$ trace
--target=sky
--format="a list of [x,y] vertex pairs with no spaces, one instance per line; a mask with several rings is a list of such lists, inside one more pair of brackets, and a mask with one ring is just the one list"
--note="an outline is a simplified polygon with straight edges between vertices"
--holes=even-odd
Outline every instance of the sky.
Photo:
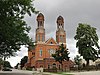
[[[85,23],[91,25],[93,27],[97,28],[97,34],[99,38],[100,39],[100,0],[36,0],[32,3],[34,3],[34,7],[43,14],[45,18],[45,22],[44,24],[45,26],[46,40],[49,38],[53,37],[55,39],[56,32],[57,26],[56,21],[58,16],[61,15],[64,19],[64,28],[66,32],[66,36],[67,48],[69,49],[70,55],[69,55],[71,58],[72,59],[78,54],[76,46],[76,41],[74,39],[75,33],[76,35],[76,30],[78,26],[78,23]],[[32,16],[30,17],[27,15],[25,15],[25,20],[30,27],[31,25],[31,29],[29,35],[34,41],[35,39],[35,31],[37,26],[37,22],[36,19],[37,15],[36,14],[32,14]],[[21,58],[28,54],[27,50],[29,50],[23,46],[22,47],[20,52],[17,52],[18,56],[9,58],[10,59],[6,59],[12,64],[10,65],[14,66],[18,63],[20,62]],[[100,44],[100,40],[99,41],[99,46]]]

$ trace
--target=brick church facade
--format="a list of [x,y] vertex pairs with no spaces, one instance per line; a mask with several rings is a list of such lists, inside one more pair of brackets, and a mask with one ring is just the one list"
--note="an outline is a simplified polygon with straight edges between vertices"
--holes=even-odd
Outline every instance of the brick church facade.
[[[49,40],[45,40],[45,35],[44,20],[44,15],[41,13],[39,13],[36,20],[37,20],[37,25],[35,39],[36,43],[34,48],[30,47],[28,51],[28,61],[27,65],[30,67],[34,67],[33,66],[37,68],[43,67],[45,69],[49,69],[55,67],[58,69],[61,69],[61,66],[59,62],[56,62],[52,56],[62,43],[66,46],[66,33],[64,29],[64,20],[62,16],[60,16],[58,17],[56,22],[57,24],[56,37],[56,41],[52,38],[47,39]],[[67,69],[73,66],[73,62],[70,60],[68,61],[63,61],[63,69]]]

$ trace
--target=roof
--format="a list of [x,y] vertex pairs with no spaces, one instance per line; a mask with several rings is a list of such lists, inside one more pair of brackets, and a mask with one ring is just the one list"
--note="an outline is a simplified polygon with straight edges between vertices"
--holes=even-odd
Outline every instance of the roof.
[[37,17],[43,17],[44,19],[44,15],[41,13],[39,13]]
[[57,44],[55,40],[51,37],[52,38],[50,38],[44,43],[49,44]]
[[63,18],[64,17],[60,16],[56,19],[59,20],[63,20]]

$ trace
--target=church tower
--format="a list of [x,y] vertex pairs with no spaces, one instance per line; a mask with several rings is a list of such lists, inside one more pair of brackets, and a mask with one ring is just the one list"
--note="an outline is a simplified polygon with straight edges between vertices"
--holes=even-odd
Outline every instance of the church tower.
[[45,35],[44,22],[44,15],[41,13],[39,13],[37,17],[37,23],[36,36],[36,43],[44,43],[45,41]]
[[66,33],[64,29],[64,20],[62,16],[59,16],[57,19],[56,23],[57,23],[56,38],[56,42],[59,44],[63,44],[62,43],[66,46]]

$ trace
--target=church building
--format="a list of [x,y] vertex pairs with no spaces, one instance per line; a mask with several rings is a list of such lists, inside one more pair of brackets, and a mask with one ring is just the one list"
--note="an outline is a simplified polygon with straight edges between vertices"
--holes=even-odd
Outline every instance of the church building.
[[[57,27],[55,35],[56,35],[56,40],[53,39],[55,38],[50,38],[46,40],[45,37],[45,30],[44,25],[45,25],[44,23],[45,19],[43,14],[41,13],[39,13],[36,20],[37,20],[37,25],[35,38],[36,44],[35,42],[35,47],[33,48],[30,47],[28,51],[28,66],[38,68],[43,67],[45,69],[49,69],[55,67],[58,69],[61,69],[61,65],[60,63],[55,61],[55,60],[52,56],[62,43],[66,46],[67,49],[66,42],[66,33],[64,29],[64,18],[61,16],[58,17],[56,23],[57,23]],[[70,59],[69,61],[63,61],[63,69],[67,69],[71,67],[72,67],[73,63]]]

